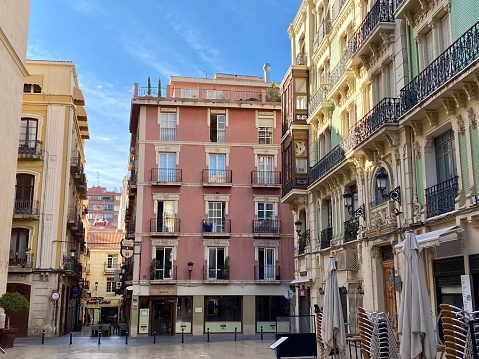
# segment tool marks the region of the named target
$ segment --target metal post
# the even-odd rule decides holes
[[[154,338],[153,343],[154,345],[156,342],[156,331],[154,331],[153,334],[153,340]]]
[[[128,345],[128,331],[126,331],[125,336],[125,344]]]
[[[45,330],[43,330],[42,333],[42,344],[44,344],[45,336]]]
[[[207,332],[207,342],[210,342],[210,331],[208,327]]]
[[[102,344],[101,343],[102,328],[103,327],[99,326],[98,335],[98,345]]]
[[[237,327],[235,327],[235,339],[233,340],[237,341]]]
[[[70,332],[70,340],[69,345],[72,345],[72,338],[73,334],[74,333]]]
[[[263,326],[261,326],[261,340],[263,340]]]
[[[182,343],[184,343],[184,328],[182,328]]]

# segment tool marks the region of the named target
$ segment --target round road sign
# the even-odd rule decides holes
[[[60,293],[57,291],[52,291],[51,295],[51,299],[54,301],[55,301],[59,300],[60,297]]]

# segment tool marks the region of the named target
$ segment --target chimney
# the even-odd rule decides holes
[[[263,66],[264,74],[264,81],[266,82],[270,82],[270,75],[271,65],[269,63],[265,63]]]

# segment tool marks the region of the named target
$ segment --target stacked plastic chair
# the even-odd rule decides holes
[[[326,356],[325,349],[321,333],[322,320],[323,308],[320,308],[318,312],[316,312],[316,327],[317,341],[319,346],[320,352],[320,358],[325,358]]]
[[[362,308],[358,308],[358,315],[361,343],[361,352],[364,359],[383,359],[390,358],[394,359],[399,358],[399,350],[398,345],[391,321],[387,314],[383,312],[372,312]]]
[[[476,359],[473,345],[478,343],[473,343],[473,338],[477,341],[477,336],[473,331],[471,334],[471,325],[470,321],[475,319],[477,313],[469,313],[457,307],[447,304],[440,304],[440,312],[444,338],[445,352],[446,359]]]

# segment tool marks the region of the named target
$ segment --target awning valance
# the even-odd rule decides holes
[[[25,77],[24,83],[29,84],[35,84],[41,86],[39,87],[43,87],[43,75],[35,74],[31,75],[29,75]]]
[[[462,226],[455,226],[447,227],[437,230],[421,234],[415,236],[418,242],[422,248],[434,247],[439,246],[441,242],[445,242],[453,240],[457,240],[457,233],[462,232]],[[395,246],[396,249],[402,251],[404,240]]]
[[[297,284],[310,282],[313,280],[310,278],[308,279],[296,279],[290,282],[290,284],[295,285],[293,284]]]
[[[73,95],[73,101],[75,105],[79,105],[83,106],[85,105],[84,98],[82,91],[79,88],[75,87],[74,86]]]
[[[87,121],[87,116],[86,111],[84,107],[80,105],[79,104],[76,108],[77,117],[79,121]]]

